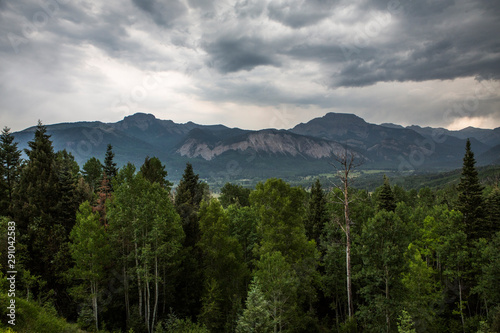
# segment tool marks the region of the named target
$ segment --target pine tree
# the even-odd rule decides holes
[[[46,132],[46,127],[39,121],[33,141],[28,142],[29,148],[25,150],[28,160],[20,175],[20,180],[14,194],[14,216],[21,234],[27,247],[26,263],[33,276],[40,276],[42,280],[47,282],[42,293],[54,289],[58,297],[63,297],[63,287],[59,278],[63,268],[66,264],[66,260],[63,254],[68,252],[64,249],[67,244],[68,236],[68,223],[64,220],[65,212],[60,211],[67,208],[61,206],[61,191],[58,165],[50,137]]]
[[[464,221],[465,229],[468,238],[475,239],[488,236],[489,230],[485,229],[484,220],[483,199],[482,195],[483,187],[479,181],[478,173],[475,167],[476,160],[475,162],[474,154],[471,149],[471,145],[470,140],[467,139],[465,155],[463,159],[463,165],[461,178],[458,187],[459,194],[457,206],[458,210],[462,212]]]
[[[244,310],[237,323],[236,333],[265,333],[273,331],[273,322],[271,318],[270,306],[261,289],[258,279],[254,278],[251,284],[246,302],[246,309]]]
[[[5,126],[0,137],[0,211],[10,213],[11,207],[13,203],[13,198],[14,188],[19,179],[21,158],[21,151],[17,149],[17,142],[14,142],[14,137],[10,132],[10,128],[6,127]]]
[[[389,181],[389,180],[384,174],[384,182],[379,193],[377,197],[377,207],[379,211],[382,210],[393,212],[395,211],[396,205],[394,195],[391,188]]]
[[[184,230],[186,235],[185,246],[194,246],[199,240],[200,235],[198,218],[197,214],[203,195],[203,187],[199,179],[199,175],[194,173],[192,165],[187,163],[183,176],[176,190],[175,201],[175,206],[182,219]]]
[[[112,149],[112,145],[108,144],[104,162],[104,171],[106,175],[110,182],[116,177],[118,171],[117,166],[117,165],[114,161],[114,157],[115,155]]]
[[[308,213],[308,218],[305,223],[306,230],[306,234],[310,240],[315,240],[318,245],[319,244],[321,234],[324,226],[328,219],[326,208],[326,198],[321,186],[319,179],[317,179],[311,188],[311,194],[309,202]]]
[[[150,158],[147,156],[143,164],[140,169],[140,171],[144,178],[152,183],[157,183],[163,188],[167,189],[168,192],[170,192],[170,188],[173,184],[166,179],[168,174],[165,167],[157,157]]]
[[[182,268],[179,273],[176,299],[178,303],[176,308],[181,314],[193,317],[198,315],[201,308],[200,300],[203,288],[202,261],[201,251],[197,245],[201,236],[199,223],[198,212],[203,195],[203,186],[199,179],[199,175],[195,174],[191,164],[187,163],[183,176],[176,190],[175,199],[175,207],[179,215],[180,215],[185,236],[182,253]]]

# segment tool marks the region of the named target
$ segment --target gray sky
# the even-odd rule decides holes
[[[470,126],[490,128],[500,127],[500,2],[496,0],[287,0],[163,0],[110,0],[106,1],[68,0],[0,0],[0,126],[9,126],[15,131],[34,125],[39,118],[46,124],[84,120],[116,121],[136,112],[153,113],[157,118],[183,122],[192,121],[203,124],[221,124],[248,129],[289,128],[330,112],[354,113],[372,123],[392,122],[404,125],[441,126],[454,129]]]

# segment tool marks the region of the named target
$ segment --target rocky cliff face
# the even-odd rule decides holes
[[[300,157],[317,159],[330,157],[333,155],[338,155],[344,151],[344,147],[336,142],[311,138],[303,136],[295,135],[285,132],[270,130],[250,133],[239,140],[231,140],[234,142],[229,143],[222,141],[210,144],[205,141],[194,138],[187,139],[180,147],[177,151],[181,156],[194,157],[201,157],[206,160],[210,160],[228,151],[241,151],[252,150],[258,153],[262,153],[274,155],[287,155],[295,157]]]

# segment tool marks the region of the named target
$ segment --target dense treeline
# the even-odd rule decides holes
[[[81,170],[71,154],[64,151],[54,152],[50,138],[40,123],[23,160],[11,133],[5,127],[0,141],[0,188],[1,226],[5,236],[9,220],[15,221],[17,235],[16,268],[18,272],[16,295],[25,304],[38,305],[74,322],[87,331],[136,332],[500,332],[500,192],[498,185],[484,186],[479,182],[470,143],[466,147],[460,185],[437,190],[425,189],[407,191],[384,178],[383,184],[372,193],[352,187],[348,172],[339,172],[341,187],[314,182],[309,190],[292,186],[279,179],[269,179],[250,190],[234,184],[226,184],[217,199],[188,163],[180,182],[174,189],[160,160],[148,157],[139,169],[130,164],[117,168],[112,147],[108,147],[103,163],[96,158],[89,159]],[[1,236],[1,265],[6,265],[7,237]],[[0,303],[5,314],[7,287],[2,276]]]

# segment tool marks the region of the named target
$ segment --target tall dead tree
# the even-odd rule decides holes
[[[346,238],[346,264],[347,286],[348,316],[352,318],[354,314],[354,310],[352,293],[351,262],[351,228],[352,222],[350,218],[350,214],[349,205],[351,201],[350,194],[350,186],[352,182],[352,176],[350,176],[351,171],[362,164],[362,161],[356,161],[356,156],[353,151],[348,151],[346,147],[344,152],[334,157],[335,162],[330,163],[336,170],[337,175],[340,179],[341,184],[335,186],[342,192],[342,196],[336,196],[343,205],[344,211],[344,219],[343,224],[340,219],[336,219],[339,226],[345,234]]]

